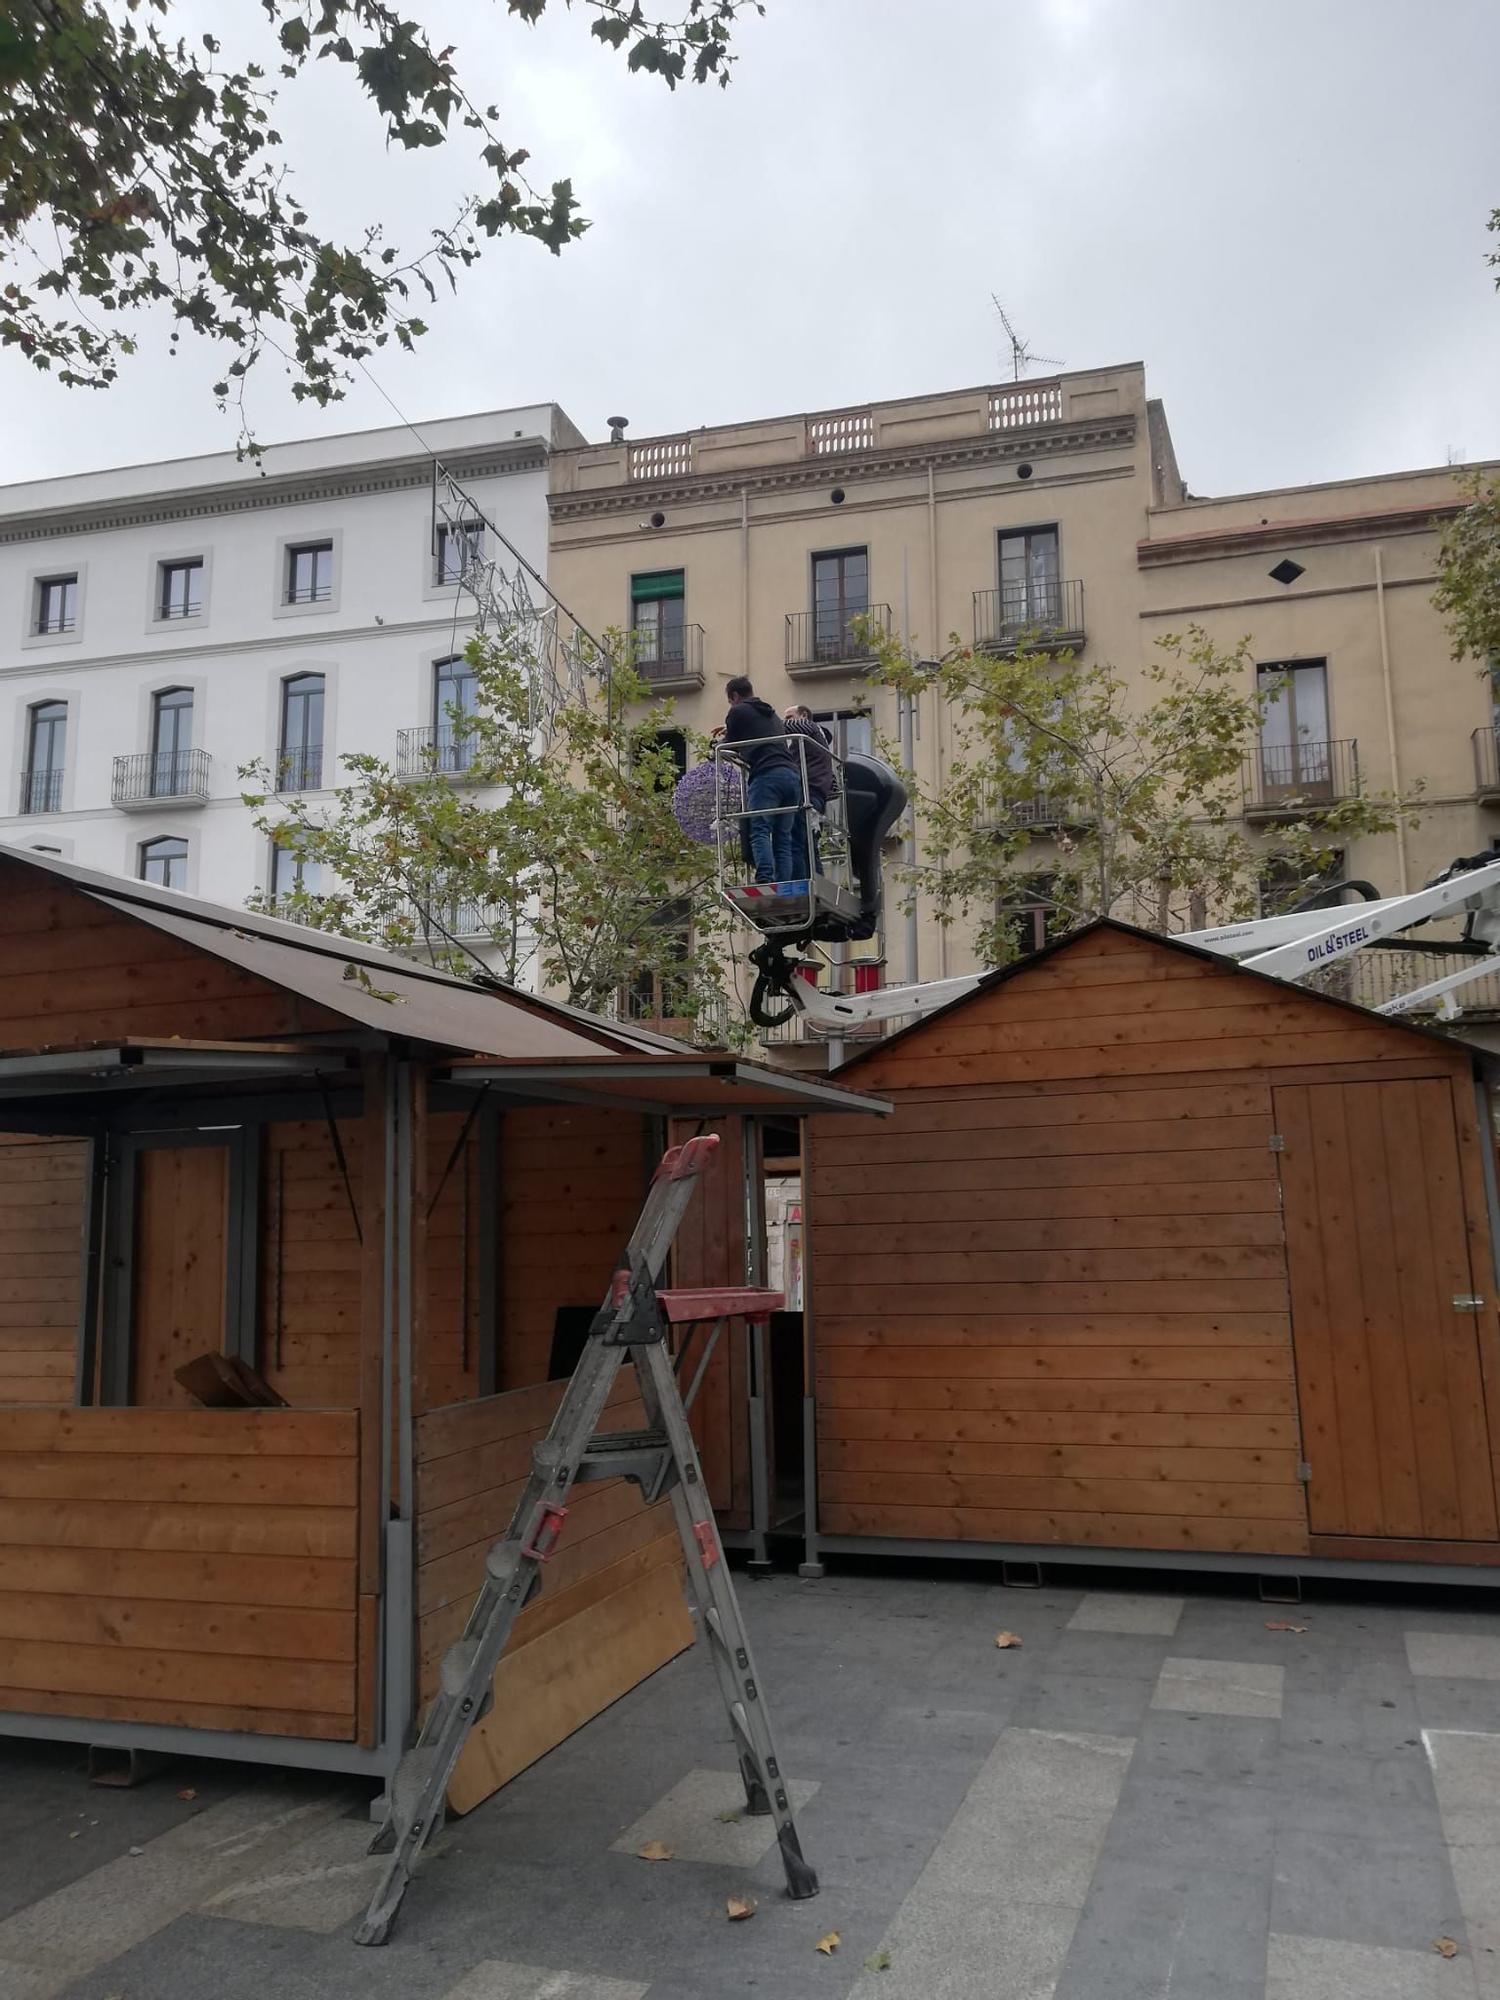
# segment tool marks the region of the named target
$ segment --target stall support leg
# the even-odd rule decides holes
[[[809,1580],[821,1580],[825,1574],[818,1538],[816,1455],[816,1402],[813,1396],[803,1396],[803,1484],[804,1508],[804,1554],[798,1570],[799,1577]]]

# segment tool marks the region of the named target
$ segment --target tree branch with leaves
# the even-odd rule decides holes
[[[648,988],[675,1017],[718,1025],[725,1011],[719,945],[728,927],[717,898],[712,853],[686,839],[671,808],[678,764],[664,733],[675,727],[670,705],[656,701],[627,664],[613,666],[606,698],[558,708],[545,750],[536,742],[522,641],[490,636],[473,641],[466,654],[475,675],[475,713],[452,712],[436,733],[441,748],[408,774],[372,752],[343,757],[348,779],[328,802],[276,792],[277,772],[262,764],[242,770],[257,828],[300,861],[303,879],[287,896],[255,902],[319,929],[387,945],[471,978],[494,973],[513,984],[542,986],[589,1010],[614,1012],[633,989]]]
[[[1347,844],[1414,818],[1414,802],[1360,789],[1345,799],[1326,798],[1317,782],[1281,788],[1275,817],[1253,832],[1243,820],[1245,761],[1258,753],[1266,713],[1281,696],[1280,684],[1257,687],[1247,645],[1224,652],[1197,628],[1162,640],[1140,679],[1130,683],[1115,668],[1024,644],[1005,654],[964,647],[956,639],[935,670],[917,667],[901,643],[870,633],[877,681],[913,695],[932,685],[952,718],[954,756],[936,788],[906,773],[921,823],[923,861],[902,892],[930,907],[941,924],[964,924],[981,959],[999,965],[1016,955],[1015,912],[1045,900],[1064,929],[1110,914],[1166,932],[1254,915],[1267,903],[1284,907],[1327,880]],[[1302,777],[1318,767],[1304,757]]]
[[[163,304],[173,314],[172,349],[185,328],[221,346],[230,358],[214,393],[241,411],[241,450],[258,453],[244,420],[244,380],[268,349],[284,359],[295,397],[324,405],[343,396],[352,368],[392,340],[408,350],[426,329],[412,301],[437,299],[498,235],[527,237],[558,253],[587,228],[570,177],[539,188],[529,176],[530,153],[501,129],[501,110],[470,93],[452,46],[437,47],[422,24],[383,0],[259,0],[267,48],[260,61],[228,61],[218,35],[173,36],[174,0],[12,0],[0,19],[0,86],[7,108],[0,134],[0,237],[10,274],[0,289],[0,340],[70,387],[107,388],[137,344],[131,328],[141,309]],[[296,193],[275,115],[283,91],[324,60],[347,72],[351,87],[373,110],[390,148],[432,150],[471,134],[472,164],[449,219],[416,252],[402,253],[373,218],[353,244],[339,242]],[[738,16],[763,11],[761,0],[677,0],[677,18],[651,18],[636,0],[559,0],[590,20],[591,37],[625,54],[630,71],[657,76],[673,90],[680,81],[728,83]],[[513,22],[534,26],[550,0],[503,0]]]

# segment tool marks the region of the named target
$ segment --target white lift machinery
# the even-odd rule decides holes
[[[1380,899],[1368,884],[1342,884],[1323,893],[1317,904],[1280,915],[1176,935],[1177,941],[1228,957],[1253,970],[1293,983],[1371,946],[1394,941],[1411,928],[1439,919],[1466,918],[1463,940],[1454,946],[1472,952],[1471,963],[1382,1003],[1375,1011],[1394,1016],[1430,1006],[1444,1020],[1462,1012],[1457,996],[1469,982],[1500,971],[1500,858],[1486,854],[1460,859],[1423,888],[1401,896]],[[792,940],[767,923],[768,944],[752,954],[768,991],[787,1003],[783,1019],[795,1013],[812,1033],[837,1038],[868,1022],[926,1015],[974,990],[986,975],[979,973],[850,995],[822,991],[798,972],[799,961],[786,957]],[[734,897],[734,908],[755,924],[755,899]],[[1361,894],[1366,900],[1338,903],[1333,898]]]

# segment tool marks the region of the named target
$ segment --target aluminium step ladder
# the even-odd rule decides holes
[[[759,1290],[658,1291],[656,1282],[717,1136],[699,1135],[664,1155],[550,1430],[533,1451],[533,1468],[506,1533],[487,1553],[485,1577],[463,1633],[443,1659],[439,1687],[415,1745],[407,1751],[391,1781],[387,1818],[370,1848],[392,1856],[354,1937],[362,1945],[386,1943],[422,1849],[443,1820],[446,1789],[470,1730],[490,1709],[493,1677],[518,1614],[541,1586],[541,1568],[558,1543],[575,1483],[623,1477],[639,1485],[646,1505],[669,1493],[683,1547],[688,1584],[729,1716],[749,1813],[773,1817],[790,1897],[801,1900],[818,1894],[817,1876],[802,1855],[761,1689],[700,1468],[687,1413],[726,1317],[763,1318],[782,1304],[781,1294]],[[599,1433],[597,1429],[625,1360],[633,1360],[647,1420],[642,1432]],[[697,1324],[713,1326],[685,1401],[678,1380]],[[687,1327],[674,1367],[668,1344],[673,1323]]]

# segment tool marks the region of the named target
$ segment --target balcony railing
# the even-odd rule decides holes
[[[1034,582],[978,591],[973,594],[975,647],[999,652],[1015,650],[1024,640],[1045,647],[1080,646],[1085,636],[1083,583],[1076,579],[1045,579]]]
[[[689,624],[675,629],[659,632],[638,628],[633,635],[635,645],[634,670],[655,689],[665,691],[701,688],[704,684],[704,633],[701,625]]]
[[[506,914],[499,905],[470,900],[461,900],[454,903],[433,905],[434,921],[455,938],[466,939],[490,938],[496,929],[506,921]]]
[[[857,608],[835,606],[809,612],[795,612],[786,615],[786,665],[789,675],[800,676],[841,669],[873,658],[873,641],[876,636],[890,636],[891,612],[889,605],[878,604]]]
[[[478,744],[472,731],[444,723],[439,725],[405,729],[398,732],[397,772],[400,776],[412,778],[435,774],[461,778],[468,774],[478,760]]]
[[[1390,1000],[1433,983],[1473,963],[1475,954],[1456,948],[1409,949],[1376,947],[1352,954],[1310,975],[1303,983],[1331,995],[1373,1009]],[[1491,973],[1473,980],[1454,991],[1450,998],[1465,1016],[1500,1016],[1500,974]],[[1399,1018],[1420,1019],[1439,1016],[1441,1000],[1435,999]],[[1351,915],[1357,914],[1358,904],[1346,905]]]
[[[280,751],[277,761],[276,790],[281,794],[320,789],[322,784],[322,745],[318,743],[294,747],[285,747]]]
[[[1473,751],[1476,793],[1481,800],[1500,800],[1500,723],[1475,729],[1471,739]]]
[[[1073,801],[1045,793],[1038,793],[1026,798],[1007,799],[1002,788],[986,786],[974,815],[974,827],[977,832],[1007,832],[1021,828],[1037,831],[1071,829],[1084,824],[1087,816],[1081,807]]]
[[[23,771],[20,810],[24,815],[61,811],[64,769],[59,767]]]
[[[206,803],[209,796],[210,757],[200,748],[179,751],[139,753],[115,757],[113,765],[112,800],[115,807],[126,810],[146,808],[157,802]]]
[[[1287,745],[1261,745],[1245,757],[1242,768],[1243,809],[1248,817],[1294,817],[1303,811],[1357,797],[1360,791],[1358,748],[1355,738],[1329,741],[1303,740]]]

